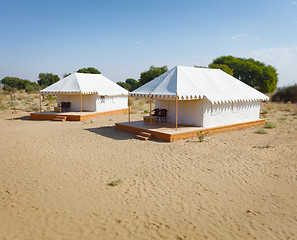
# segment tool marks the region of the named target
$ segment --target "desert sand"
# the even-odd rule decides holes
[[[196,138],[169,143],[154,140],[144,141],[135,139],[133,134],[115,129],[114,123],[127,121],[127,116],[123,115],[101,117],[83,122],[31,121],[26,112],[1,112],[0,117],[0,239],[297,239],[297,123],[296,106],[270,104],[268,113],[260,117],[275,123],[276,128],[266,130],[269,134],[256,134],[258,127],[206,136],[203,143]],[[141,111],[135,111],[131,117],[133,121],[141,119]],[[119,179],[123,180],[116,187],[108,184]],[[267,109],[267,104],[263,104],[263,109]]]

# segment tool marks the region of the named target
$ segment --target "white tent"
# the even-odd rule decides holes
[[[128,91],[123,88],[107,78],[100,74],[96,74],[76,73],[76,72],[40,91],[41,94],[52,94],[58,96],[58,102],[70,102],[70,111],[80,111],[103,112],[124,109],[128,109]]]
[[[260,100],[270,100],[267,96],[226,73],[219,69],[211,69],[177,66],[146,84],[132,92],[130,96],[155,98],[155,108],[164,108],[168,110],[167,121],[172,122],[176,121],[176,100],[178,100],[177,118],[178,124],[183,124],[196,126],[211,127],[247,122],[259,120],[260,104]]]

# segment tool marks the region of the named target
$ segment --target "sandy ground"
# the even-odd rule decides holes
[[[258,127],[248,129],[209,135],[202,144],[195,138],[171,143],[156,141],[143,141],[135,139],[133,134],[116,130],[113,123],[126,121],[127,116],[102,117],[84,122],[68,122],[34,121],[29,120],[28,113],[0,113],[0,239],[297,239],[297,118],[296,113],[273,108],[263,117],[276,124],[276,128],[267,130],[268,134],[256,134]],[[121,178],[123,182],[116,186],[108,186],[110,182]],[[140,114],[132,114],[132,120],[140,119]]]

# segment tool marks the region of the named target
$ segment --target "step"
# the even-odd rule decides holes
[[[148,140],[149,138],[150,137],[146,137],[141,135],[137,135],[134,137],[142,140]]]
[[[67,120],[67,116],[57,116],[52,120],[55,121],[66,121]]]
[[[147,137],[151,137],[151,133],[145,132],[139,132],[139,136],[140,135]]]
[[[62,118],[63,119],[68,117],[66,116],[58,115],[54,117],[57,118]]]

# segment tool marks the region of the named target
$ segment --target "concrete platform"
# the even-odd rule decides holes
[[[104,112],[56,112],[53,111],[41,112],[30,113],[31,120],[53,120],[55,117],[60,116],[67,116],[67,121],[83,121],[102,116],[108,116],[122,114],[127,114],[128,112],[128,107],[127,109],[123,109],[110,111]]]
[[[155,124],[144,123],[143,121],[139,121],[120,123],[115,124],[117,129],[125,131],[132,132],[137,134],[142,131],[150,133],[152,138],[170,142],[182,139],[192,138],[197,136],[197,133],[200,133],[201,130],[204,135],[207,131],[210,134],[247,128],[255,126],[259,126],[264,124],[266,120],[259,120],[255,121],[229,125],[221,126],[210,128],[196,127],[190,126],[178,125],[177,131],[174,123],[163,122],[159,122]]]

